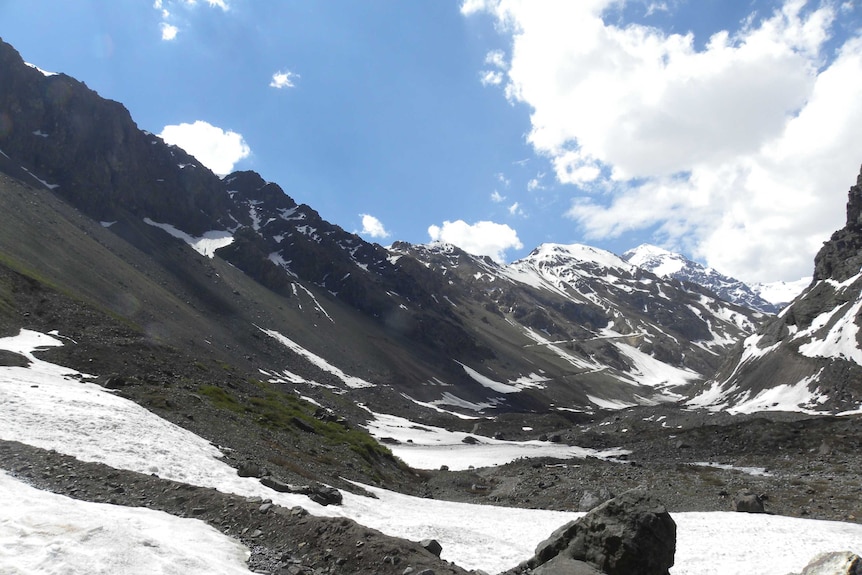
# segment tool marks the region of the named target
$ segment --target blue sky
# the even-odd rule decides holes
[[[0,36],[38,67],[75,76],[105,97],[124,103],[139,126],[185,148],[218,173],[251,168],[334,223],[384,245],[399,239],[419,244],[439,239],[510,262],[544,242],[589,244],[619,253],[646,241],[669,248],[748,281],[792,280],[811,273],[815,251],[844,221],[846,194],[862,163],[862,7],[858,1],[746,0],[560,0],[283,1],[221,0],[92,1],[0,0]]]

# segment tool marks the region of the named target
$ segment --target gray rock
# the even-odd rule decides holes
[[[436,539],[432,539],[421,540],[420,544],[424,549],[436,556],[440,557],[442,550],[442,546]]]
[[[733,509],[738,512],[757,513],[765,513],[765,510],[762,497],[755,494],[749,490],[744,489],[737,492],[737,493],[733,500]]]
[[[237,474],[241,477],[251,477],[260,478],[268,474],[265,469],[256,463],[247,462],[240,465],[237,469]]]
[[[801,575],[862,575],[862,557],[848,551],[836,552],[824,553],[814,558],[803,570]]]
[[[664,507],[643,488],[637,488],[626,492],[619,496],[604,503],[580,519],[560,527],[545,541],[539,544],[534,557],[522,566],[538,573],[588,575],[603,573],[610,575],[667,575],[674,562],[676,538],[676,525]]]

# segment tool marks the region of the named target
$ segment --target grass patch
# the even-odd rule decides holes
[[[257,381],[250,381],[264,392],[262,396],[253,396],[242,402],[220,387],[206,385],[199,388],[200,394],[207,397],[215,407],[252,416],[258,425],[276,431],[312,433],[318,435],[329,445],[345,445],[364,460],[370,464],[384,458],[394,460],[394,457],[389,449],[379,443],[364,430],[349,427],[336,421],[328,421],[315,417],[317,407],[291,394],[265,389],[265,385]]]
[[[245,410],[241,404],[230,394],[221,388],[216,386],[208,385],[199,386],[198,392],[209,399],[216,408],[223,409],[242,414]]]

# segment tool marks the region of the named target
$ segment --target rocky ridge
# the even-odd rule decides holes
[[[740,280],[725,275],[712,268],[706,267],[679,254],[648,244],[644,244],[623,253],[621,257],[627,261],[660,276],[697,284],[713,292],[726,301],[767,314],[777,314],[786,302],[773,303],[760,296],[755,289]]]
[[[701,394],[693,400],[692,405],[729,408],[746,404],[769,409],[781,404],[780,398],[770,404],[767,398],[771,389],[795,390],[795,408],[839,412],[857,410],[862,402],[862,355],[859,335],[862,299],[862,179],[862,172],[848,193],[846,226],[832,235],[815,257],[814,281],[795,301],[777,316],[764,323],[755,334],[747,338],[716,375],[703,385]]]

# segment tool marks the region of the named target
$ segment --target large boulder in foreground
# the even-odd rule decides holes
[[[862,575],[862,557],[859,556],[849,551],[837,552],[825,553],[818,556],[807,565],[800,575]]]
[[[602,504],[583,517],[559,528],[546,540],[537,547],[535,556],[514,571],[546,575],[568,574],[583,575],[603,574],[612,575],[667,575],[674,562],[676,539],[676,525],[664,506],[640,487],[626,492]]]

